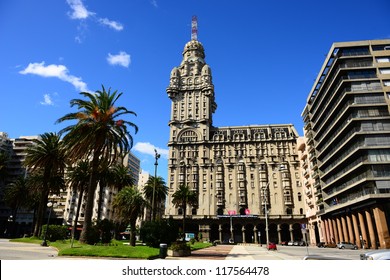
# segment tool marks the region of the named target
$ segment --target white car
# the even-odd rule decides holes
[[[350,249],[357,250],[358,248],[355,244],[348,242],[341,242],[337,244],[337,247],[340,249]]]
[[[360,254],[360,259],[363,260],[390,260],[390,250],[388,249],[383,249],[385,250],[380,250],[370,251],[366,253],[362,254]]]

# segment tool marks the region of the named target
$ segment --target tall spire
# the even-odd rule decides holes
[[[198,35],[197,20],[197,16],[193,15],[195,16],[192,16],[191,35],[191,40],[198,40]]]

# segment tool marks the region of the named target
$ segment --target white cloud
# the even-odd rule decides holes
[[[30,74],[37,75],[43,77],[53,77],[58,78],[63,81],[71,83],[77,90],[82,91],[88,91],[86,83],[82,81],[82,79],[69,74],[66,66],[62,65],[57,65],[53,64],[45,66],[45,62],[44,61],[40,63],[31,63],[23,70],[18,72],[23,75]]]
[[[44,96],[44,100],[39,103],[42,105],[52,105],[50,106],[54,105],[54,103],[51,96],[49,95],[51,94],[45,94]]]
[[[69,13],[69,16],[73,19],[85,19],[92,15],[94,15],[94,13],[88,11],[85,7],[81,0],[67,0],[68,5],[69,5],[72,10],[72,13]]]
[[[124,67],[128,67],[131,61],[130,56],[130,55],[125,52],[121,51],[119,54],[115,55],[113,55],[109,53],[107,59],[108,63],[112,65],[119,65]]]
[[[157,154],[158,152],[162,157],[167,159],[168,157],[168,149],[164,149],[156,147],[152,144],[147,142],[137,142],[133,147],[132,149],[141,153],[153,156],[154,158],[155,154],[155,149],[157,150]]]
[[[151,0],[151,4],[156,8],[158,8],[158,5],[156,0]]]
[[[123,30],[123,25],[121,23],[114,21],[110,21],[109,19],[105,18],[99,18],[98,21],[102,24],[108,26],[113,29],[119,31]]]

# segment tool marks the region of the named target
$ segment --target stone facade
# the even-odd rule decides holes
[[[232,239],[236,242],[265,242],[265,214],[264,207],[267,202],[270,241],[278,242],[302,239],[300,224],[305,223],[303,192],[300,180],[298,155],[296,142],[298,135],[293,125],[289,124],[273,125],[258,125],[227,127],[214,127],[212,117],[217,107],[211,69],[206,63],[203,45],[198,40],[192,40],[185,45],[181,65],[171,70],[170,83],[167,89],[168,96],[172,101],[171,105],[168,172],[168,204],[165,212],[166,216],[181,220],[183,213],[172,204],[172,195],[180,185],[188,185],[198,196],[197,206],[187,208],[189,219],[186,229],[192,233],[201,233],[205,239],[226,241]]]

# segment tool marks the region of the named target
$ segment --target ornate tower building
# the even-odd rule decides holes
[[[203,46],[194,35],[191,41],[184,46],[182,63],[171,71],[170,83],[166,91],[171,100],[170,133],[169,139],[168,202],[165,215],[181,221],[184,209],[176,208],[172,203],[172,195],[180,185],[186,185],[197,194],[198,204],[187,208],[187,214],[190,219],[186,222],[186,232],[197,234],[201,233],[204,239],[225,241],[266,243],[266,218],[269,222],[268,230],[270,241],[278,242],[303,239],[300,224],[304,222],[303,197],[299,174],[299,162],[296,141],[298,135],[293,125],[260,125],[233,127],[213,127],[213,114],[217,107],[211,69],[205,61],[205,52]],[[269,212],[266,217],[265,208]]]

